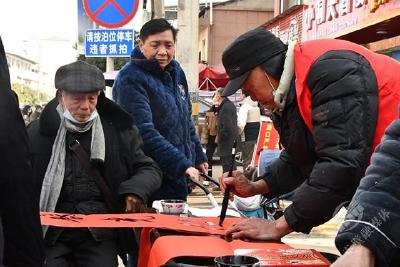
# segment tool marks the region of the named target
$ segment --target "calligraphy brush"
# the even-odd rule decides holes
[[[220,185],[218,181],[217,181],[212,177],[206,174],[202,173],[199,174],[207,180],[211,182],[217,186],[220,187]]]
[[[222,226],[223,224],[224,218],[225,220],[228,205],[229,197],[231,191],[231,187],[229,184],[225,189],[222,205],[221,210],[219,222],[219,225]],[[233,171],[235,164],[235,157],[236,151],[237,141],[235,140],[232,148],[231,163],[229,172],[228,177],[232,177]]]

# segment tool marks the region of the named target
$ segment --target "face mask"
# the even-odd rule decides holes
[[[74,123],[81,124],[89,122],[96,118],[98,115],[98,113],[96,109],[94,112],[93,111],[90,117],[87,121],[83,122],[80,122],[75,119],[69,111],[70,110],[66,109],[65,110],[63,114],[64,117],[70,121]]]

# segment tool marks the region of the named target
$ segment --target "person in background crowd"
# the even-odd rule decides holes
[[[260,127],[260,109],[257,102],[252,100],[251,99],[247,92],[242,90],[241,99],[242,106],[239,108],[238,117],[238,125],[240,133],[244,138],[241,139],[245,141],[242,144],[242,148],[243,168],[247,169],[251,162],[255,146],[258,138]]]
[[[105,82],[101,70],[82,61],[77,61],[60,67],[55,74],[55,86],[58,90],[57,96],[47,104],[39,119],[28,125],[28,132],[31,143],[34,175],[40,200],[40,211],[81,214],[120,213],[124,212],[131,213],[139,212],[148,201],[151,195],[161,185],[161,172],[154,162],[142,152],[143,144],[138,129],[132,125],[130,116],[117,105],[104,96]],[[123,244],[117,244],[117,231],[111,228],[77,228],[43,227],[47,260],[45,266],[117,266],[117,248]],[[124,234],[133,237],[133,233],[127,229]]]
[[[336,246],[344,255],[331,266],[335,267],[356,266],[400,266],[400,178],[400,120],[396,119],[387,129],[381,142],[375,151],[371,158],[371,163],[367,170],[364,178],[362,178],[355,194],[348,208],[348,212],[336,238]]]
[[[31,122],[39,118],[43,109],[41,105],[37,105],[35,106],[35,110],[30,116],[30,122]]]
[[[163,173],[163,182],[161,188],[152,196],[152,200],[167,199],[186,199],[189,192],[187,179],[188,175],[199,181],[199,171],[206,174],[208,170],[207,159],[203,151],[199,138],[196,133],[192,117],[192,111],[188,86],[184,72],[177,61],[173,59],[175,54],[175,45],[177,30],[173,28],[166,19],[154,19],[145,23],[139,33],[139,44],[131,53],[132,60],[120,70],[113,87],[113,99],[120,105],[133,117],[133,123],[138,127],[144,141],[144,150],[160,167]]]
[[[17,97],[11,89],[9,72],[4,48],[0,36],[0,152],[2,156],[0,162],[0,219],[2,227],[0,227],[0,244],[4,244],[4,248],[0,250],[0,266],[21,267],[39,267],[43,266],[44,260],[44,248],[40,223],[38,203],[34,196],[34,183],[32,177],[32,168],[30,163],[29,150],[29,142],[25,127],[18,105]]]
[[[226,234],[236,238],[249,238],[265,240],[277,240],[293,231],[308,233],[314,227],[324,223],[333,217],[338,210],[352,198],[369,163],[371,154],[380,141],[386,127],[397,118],[398,106],[400,99],[400,64],[393,59],[373,52],[363,47],[347,41],[331,39],[310,41],[298,44],[293,43],[283,44],[280,39],[260,26],[238,37],[223,53],[222,60],[230,80],[223,93],[226,97],[241,88],[247,91],[253,100],[259,102],[272,111],[271,118],[280,135],[280,142],[284,148],[278,158],[268,165],[264,175],[254,182],[249,181],[241,172],[235,172],[233,177],[220,177],[222,188],[228,185],[232,186],[234,194],[244,197],[263,193],[269,198],[290,192],[292,204],[284,210],[284,216],[273,222],[260,219],[253,219],[241,222],[229,229]]]
[[[217,90],[214,96],[213,102],[218,109],[217,124],[217,136],[218,150],[221,161],[223,172],[228,172],[231,167],[231,161],[232,149],[234,141],[238,139],[237,114],[235,105],[230,101],[228,97],[223,97],[222,95],[223,89],[221,88]],[[235,161],[233,168],[236,171],[236,163]]]
[[[213,104],[210,109],[206,112],[205,121],[205,126],[207,129],[207,140],[206,151],[206,155],[208,159],[208,175],[212,177],[213,173],[212,171],[213,161],[213,157],[215,150],[217,146],[216,140],[217,134],[217,109],[215,105]]]
[[[32,113],[32,107],[29,105],[25,105],[22,110],[22,115],[26,126],[27,125],[30,123],[30,117]]]

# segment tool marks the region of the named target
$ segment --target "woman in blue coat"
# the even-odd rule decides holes
[[[206,173],[208,168],[207,159],[203,151],[198,137],[195,130],[191,115],[191,106],[186,77],[178,62],[174,60],[176,31],[165,19],[155,19],[144,24],[140,32],[140,39],[139,46],[134,49],[131,54],[132,59],[119,73],[113,86],[113,98],[120,105],[133,117],[133,123],[138,127],[144,142],[144,151],[149,156],[159,165],[163,173],[163,182],[161,188],[153,195],[152,200],[169,198],[186,199],[188,192],[187,175],[199,180],[199,171]]]

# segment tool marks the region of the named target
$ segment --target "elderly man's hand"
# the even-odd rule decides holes
[[[229,184],[232,188],[231,193],[240,197],[249,197],[254,195],[268,193],[268,187],[264,180],[260,180],[256,182],[251,182],[242,172],[238,171],[234,171],[232,175],[234,177],[228,177],[228,173],[224,173],[222,177],[218,177],[220,185],[222,191],[224,191]]]
[[[350,248],[342,256],[331,265],[331,267],[339,267],[356,266],[371,267],[375,266],[375,260],[374,255],[371,250],[366,247],[362,245],[356,244],[354,244],[350,246]]]
[[[137,213],[141,211],[144,207],[144,204],[142,199],[136,195],[132,194],[127,194],[125,197],[126,206],[125,211],[127,213]]]
[[[231,228],[226,231],[226,236],[231,237],[233,239],[256,240],[262,240],[266,241],[269,240],[278,241],[284,236],[289,233],[293,231],[289,226],[285,220],[284,215],[276,221],[269,221],[265,219],[255,218],[251,218],[234,224]]]

